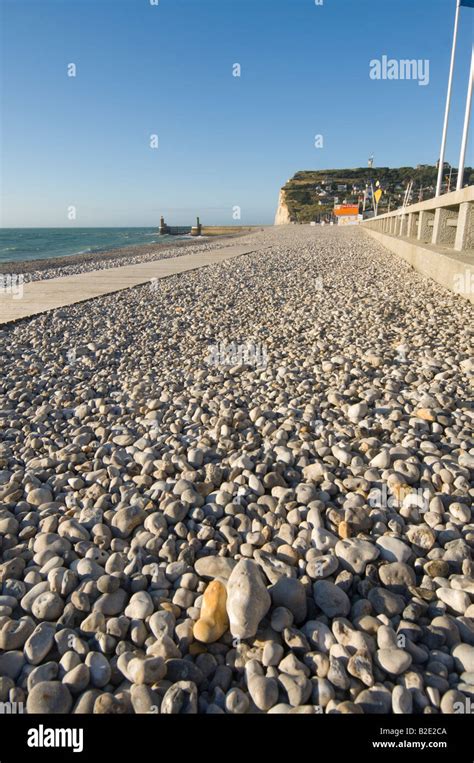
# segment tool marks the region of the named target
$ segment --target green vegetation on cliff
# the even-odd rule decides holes
[[[414,181],[410,202],[413,203],[433,196],[436,184],[437,168],[433,165],[420,165],[416,168],[411,167],[391,168],[386,167],[298,171],[283,187],[285,198],[291,220],[303,223],[318,219],[320,215],[331,213],[335,203],[356,203],[362,198],[365,187],[378,181],[384,192],[379,207],[379,213],[387,210],[389,204],[392,209],[402,205],[407,183]],[[454,190],[456,184],[457,170],[447,167],[444,172],[444,183]],[[465,169],[464,185],[474,184],[474,170],[469,167]],[[370,199],[366,208],[370,209]]]

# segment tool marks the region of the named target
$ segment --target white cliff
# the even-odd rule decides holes
[[[285,191],[281,188],[279,195],[278,206],[276,214],[274,224],[277,225],[283,225],[290,224],[291,220],[285,197]]]

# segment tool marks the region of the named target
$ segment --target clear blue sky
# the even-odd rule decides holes
[[[376,167],[434,163],[438,156],[456,0],[325,0],[321,7],[312,0],[162,0],[154,7],[149,0],[0,0],[2,15],[2,226],[127,226],[156,225],[162,212],[171,224],[188,224],[197,213],[205,223],[232,223],[232,207],[241,206],[243,223],[272,223],[280,186],[298,169],[366,166],[368,155],[374,151]],[[463,8],[446,160],[457,165],[468,75],[474,10]],[[385,54],[390,58],[430,59],[430,84],[424,88],[415,81],[374,81],[369,78],[369,61]],[[149,135],[159,134],[159,149],[149,148]],[[314,148],[314,134],[324,135],[324,149]],[[67,207],[77,207],[76,222],[67,220]],[[76,63],[77,77],[67,77],[67,64]],[[241,78],[232,77],[233,63],[241,63]],[[471,141],[467,164],[473,164]]]

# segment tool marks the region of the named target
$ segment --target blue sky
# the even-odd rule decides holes
[[[325,0],[318,7],[313,0],[160,0],[157,7],[143,0],[0,0],[2,15],[1,83],[2,87],[2,227],[156,225],[162,212],[170,224],[189,224],[198,213],[204,223],[233,224],[233,207],[240,206],[242,224],[269,223],[273,220],[279,188],[296,170],[364,166],[373,151],[376,167],[434,163],[438,156],[456,0]],[[474,9],[462,9],[446,160],[457,165],[469,67]],[[430,59],[430,83],[424,87],[413,81],[375,81],[369,78],[369,61],[382,57]],[[323,134],[324,148],[314,148],[314,134]],[[77,65],[77,77],[67,77],[68,63]],[[158,134],[159,149],[149,148],[151,134]],[[241,77],[232,76],[234,63],[241,64]],[[76,220],[67,219],[70,206],[76,207]],[[473,163],[471,140],[466,163]]]

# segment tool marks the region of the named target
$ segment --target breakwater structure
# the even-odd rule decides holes
[[[264,230],[266,226],[217,226],[209,226],[203,225],[201,234],[204,236],[227,236],[239,234],[252,233]]]
[[[465,188],[389,212],[361,222],[361,229],[411,264],[414,269],[474,303],[474,185]]]
[[[180,235],[203,236],[225,236],[255,232],[263,230],[265,226],[255,226],[251,225],[247,226],[237,225],[203,225],[198,216],[196,219],[196,224],[192,226],[171,226],[166,223],[163,216],[161,216],[159,230],[160,235]]]
[[[192,230],[192,226],[169,226],[165,221],[162,215],[160,219],[159,234],[162,235],[182,235],[191,234]]]

